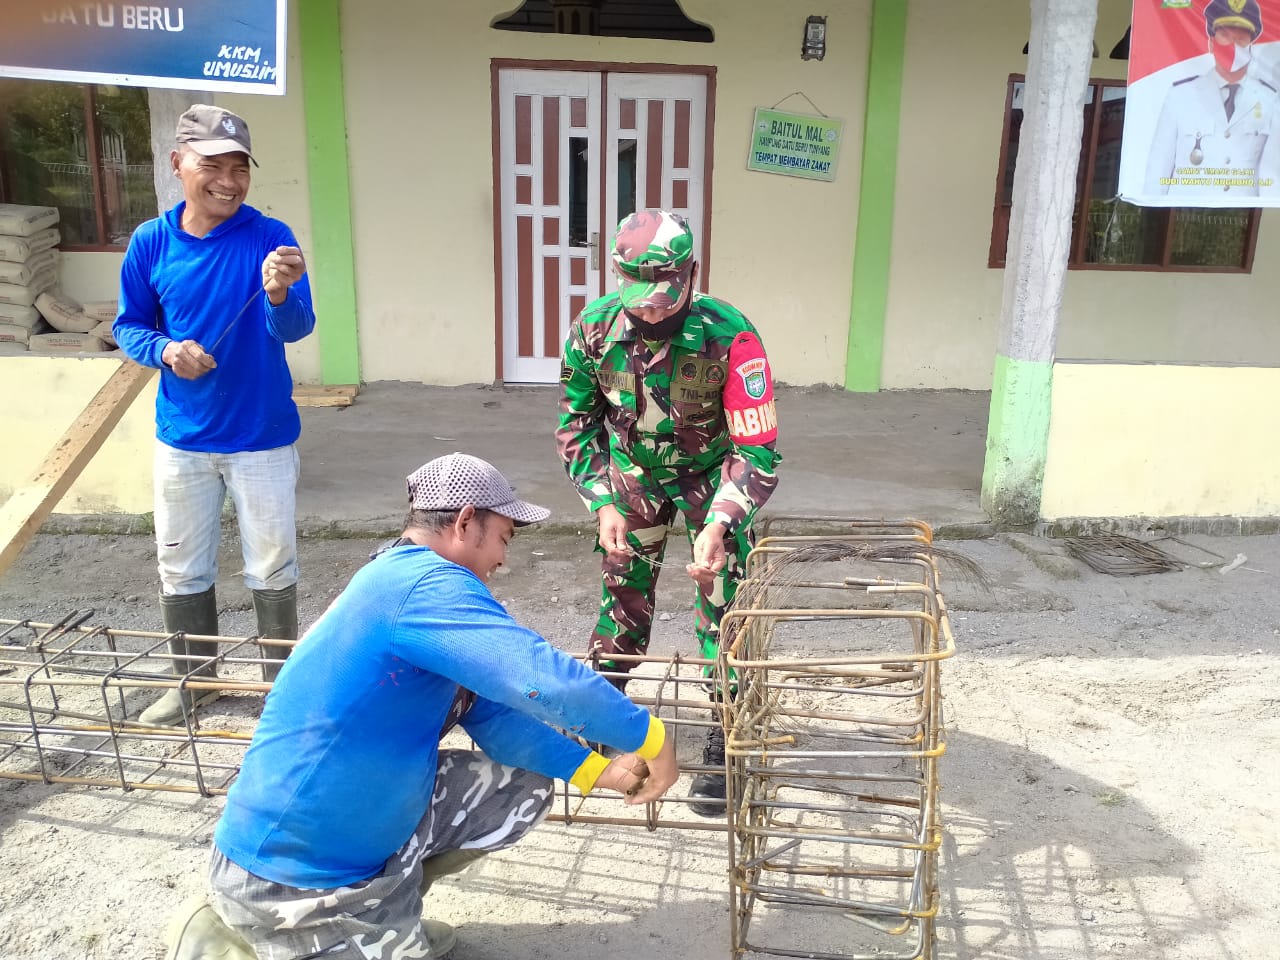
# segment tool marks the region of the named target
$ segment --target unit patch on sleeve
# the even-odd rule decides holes
[[[723,392],[725,415],[731,437],[735,442],[754,445],[774,441],[777,435],[777,420],[771,371],[762,345],[754,333],[744,332],[736,336],[729,350],[728,367],[728,379]]]

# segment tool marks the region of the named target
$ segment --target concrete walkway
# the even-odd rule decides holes
[[[456,450],[493,461],[517,488],[521,496],[553,510],[546,527],[578,530],[590,517],[568,481],[554,448],[557,387],[479,386],[445,387],[383,382],[366,385],[350,408],[303,407],[298,522],[302,535],[381,534],[399,530],[407,505],[403,477],[427,460]],[[978,505],[990,394],[964,391],[899,391],[857,395],[833,388],[779,388],[780,449],[783,454],[779,486],[766,508],[768,512],[871,517],[915,517],[931,523],[942,535],[984,532],[987,518]]]

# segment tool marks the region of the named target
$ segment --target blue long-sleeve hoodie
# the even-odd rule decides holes
[[[300,434],[300,419],[292,395],[292,380],[283,345],[303,338],[314,330],[315,318],[306,274],[290,288],[283,304],[273,307],[262,288],[262,263],[269,252],[282,245],[298,245],[289,227],[244,203],[234,215],[201,238],[187,233],[180,228],[185,202],[139,227],[132,237],[122,265],[119,311],[112,334],[127,356],[141,364],[162,370],[156,405],[157,439],[175,448],[196,452],[229,453],[272,449],[294,443]],[[161,355],[170,341],[195,340],[213,355],[218,367],[196,380],[183,380],[161,362]],[[258,296],[215,349],[213,345],[256,290]]]
[[[216,846],[230,859],[257,876],[294,887],[329,888],[367,880],[409,837],[430,804],[437,771],[439,740],[459,686],[475,693],[476,700],[459,722],[483,752],[497,762],[572,781],[586,792],[607,762],[559,731],[564,730],[653,759],[666,737],[660,722],[611,687],[604,678],[515,621],[474,573],[419,545],[404,545],[383,553],[356,573],[346,589],[308,631],[284,665],[271,692],[214,835]],[[599,764],[584,786],[577,778],[594,756]]]

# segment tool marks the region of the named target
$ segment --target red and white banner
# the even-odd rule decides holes
[[[1227,207],[1280,206],[1280,41],[1280,0],[1134,0],[1125,117],[1119,175],[1119,193],[1124,200],[1144,206]]]

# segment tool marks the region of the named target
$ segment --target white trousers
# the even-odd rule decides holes
[[[249,589],[283,589],[298,581],[295,512],[299,459],[295,445],[263,451],[223,454],[190,452],[176,449],[157,441],[154,459],[155,525],[161,592],[166,595],[186,595],[206,592],[216,582],[222,506],[227,492],[234,502],[242,545],[244,582]]]

